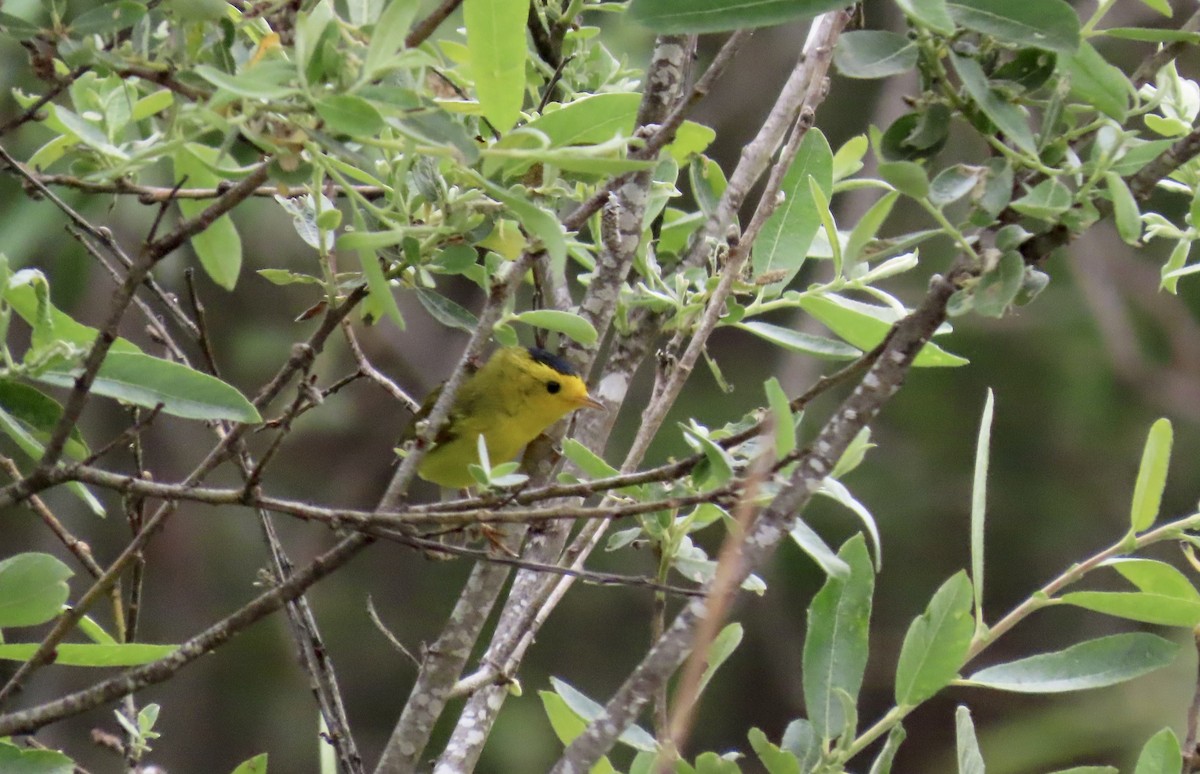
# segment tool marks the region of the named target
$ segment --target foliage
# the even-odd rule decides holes
[[[1173,64],[1193,28],[1107,27],[1108,1],[1083,22],[1064,0],[896,0],[905,30],[851,30],[842,3],[708,0],[461,0],[432,9],[413,0],[245,4],[117,1],[82,10],[56,0],[23,16],[0,12],[0,35],[27,48],[31,80],[1,133],[0,164],[65,221],[72,236],[114,281],[106,312],[80,320],[54,302],[68,277],[14,250],[0,264],[0,429],[8,439],[0,503],[37,516],[88,576],[43,551],[0,555],[0,657],[21,664],[0,691],[0,735],[26,734],[164,681],[263,617],[284,609],[340,771],[366,770],[306,591],[380,540],[475,560],[457,609],[428,648],[378,771],[408,771],[435,754],[439,772],[473,769],[535,633],[575,578],[652,589],[654,643],[618,693],[601,705],[561,678],[539,694],[549,727],[566,748],[555,771],[741,772],[743,753],[691,753],[685,745],[698,703],[743,639],[743,626],[725,622],[738,589],[769,594],[761,569],[787,535],[828,576],[809,604],[800,661],[806,711],[776,742],[755,727],[745,749],[770,773],[848,771],[889,772],[905,740],[904,719],[949,687],[1033,694],[1076,691],[1125,682],[1173,663],[1179,645],[1151,631],[1118,632],[984,666],[979,657],[1035,611],[1068,606],[1130,621],[1187,629],[1200,625],[1200,594],[1190,576],[1145,551],[1168,540],[1194,545],[1200,513],[1159,523],[1174,433],[1167,417],[1151,426],[1131,498],[1129,529],[1111,546],[1076,561],[1001,617],[984,615],[985,517],[994,403],[989,392],[978,437],[966,559],[914,617],[899,647],[869,633],[884,545],[873,513],[845,482],[874,445],[869,425],[914,368],[961,369],[969,360],[930,340],[953,332],[947,318],[1005,318],[1034,301],[1049,282],[1047,259],[1105,223],[1129,246],[1169,240],[1160,289],[1174,295],[1200,265],[1189,261],[1200,218],[1200,88]],[[656,362],[654,387],[631,443],[611,448],[612,416],[581,416],[516,461],[488,459],[481,437],[475,491],[461,500],[411,504],[408,489],[469,368],[490,343],[559,349],[615,413],[643,361]],[[404,449],[386,493],[371,510],[280,495],[277,454],[302,444],[294,423],[356,380],[372,380],[412,414],[420,404],[374,366],[358,339],[371,325],[407,337],[416,310],[471,339]],[[143,642],[139,630],[143,554],[184,504],[257,513],[270,561],[266,586],[241,608],[175,645]],[[717,132],[687,117],[757,27],[814,19],[805,51],[732,170],[709,154]],[[279,371],[257,388],[221,375],[215,339],[191,275],[177,288],[167,266],[185,244],[214,286],[270,307],[304,297],[307,339],[275,354]],[[772,377],[758,409],[718,426],[702,415],[665,423],[697,363],[728,387],[709,337],[717,330],[841,367],[793,397]],[[917,90],[898,119],[833,144],[818,124],[830,64],[847,79],[916,75]],[[267,255],[252,286],[245,243],[257,201],[289,219],[309,254],[302,265]],[[136,248],[61,197],[64,190],[92,198],[133,196],[159,212]],[[156,728],[160,705],[128,702],[118,712],[113,747],[131,769],[172,739]],[[10,698],[41,670],[125,667],[88,688],[22,710]],[[1145,742],[1137,773],[1173,772],[1196,763],[1194,728],[1182,744],[1167,728]],[[803,513],[816,494],[848,510],[860,532],[835,551]],[[77,508],[127,524],[120,552],[100,562],[76,535],[106,529],[54,511]],[[281,516],[321,525],[323,554],[297,566],[274,531]],[[895,661],[891,709],[868,720],[861,694],[869,656]],[[657,563],[652,576],[630,578],[584,567],[602,542],[611,553],[647,549]],[[634,22],[658,33],[643,71],[612,50],[613,29]],[[0,742],[0,760],[33,772],[69,770],[66,754]],[[214,431],[204,452],[153,443],[148,428],[176,421]],[[983,772],[984,758],[966,705],[955,716],[959,772]],[[86,417],[107,400],[128,408],[129,419],[113,441],[88,432]],[[1146,42],[1147,61],[1130,75],[1104,58],[1105,39]],[[444,751],[427,749],[449,696],[468,697]],[[466,665],[513,564],[519,568],[474,673]],[[693,73],[698,33],[732,31],[705,71]],[[1115,571],[1133,590],[1064,590],[1100,569]],[[650,443],[669,434],[691,453],[656,466],[645,462]],[[841,406],[814,420],[810,403],[851,383]],[[354,358],[352,374],[327,381],[328,348]],[[19,158],[4,136],[22,126],[42,145]],[[855,191],[870,201],[852,226],[834,210]],[[447,531],[486,537],[483,549],[438,542]],[[61,485],[75,500],[49,507],[42,495]],[[182,478],[165,462],[178,453],[194,467]],[[637,725],[646,705],[656,705],[653,733]],[[463,287],[487,297],[476,309],[461,304]],[[917,228],[895,217],[902,207],[921,213]],[[265,753],[235,771],[266,771]],[[214,485],[216,471],[232,472],[236,486]],[[917,274],[929,290],[906,302]],[[1170,16],[1164,0],[1143,0],[1150,10]]]

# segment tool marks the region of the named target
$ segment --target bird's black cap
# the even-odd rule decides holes
[[[562,358],[547,351],[536,347],[526,347],[527,351],[532,359],[549,367],[561,374],[571,376],[578,376],[577,371],[566,361]]]

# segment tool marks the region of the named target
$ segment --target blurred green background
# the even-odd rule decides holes
[[[1200,492],[1200,282],[1183,279],[1178,297],[1158,292],[1159,249],[1131,250],[1102,225],[1045,266],[1053,281],[1040,298],[1003,320],[957,319],[943,346],[972,360],[964,369],[916,371],[873,428],[877,447],[846,483],[878,520],[885,550],[873,611],[872,654],[863,691],[863,726],[890,707],[894,663],[904,631],[940,583],[968,562],[968,517],[975,435],[987,388],[996,394],[987,538],[988,568],[985,608],[992,621],[1063,569],[1117,539],[1125,529],[1137,465],[1149,423],[1163,415],[1175,424],[1175,447],[1163,512],[1169,518],[1193,512]],[[1045,771],[1078,762],[1127,766],[1150,733],[1169,724],[1180,736],[1197,669],[1190,646],[1172,668],[1121,687],[1058,697],[1032,697],[950,688],[910,717],[897,772],[937,772],[953,770],[953,711],[962,702],[972,707],[990,773]],[[140,698],[163,705],[153,760],[171,771],[226,771],[255,753],[269,751],[272,771],[316,772],[316,711],[280,616],[274,616]],[[469,568],[464,562],[435,563],[399,546],[380,544],[313,590],[311,597],[344,689],[361,750],[373,762],[396,717],[416,671],[371,625],[364,610],[369,595],[393,632],[414,651],[436,634]],[[536,697],[554,674],[603,701],[636,663],[648,642],[651,599],[644,591],[577,586],[542,631],[521,675],[524,696],[508,700],[479,772],[543,771],[560,751]],[[691,751],[749,749],[744,733],[757,725],[774,740],[803,709],[800,663],[805,608],[823,579],[808,558],[788,545],[765,573],[769,594],[745,599],[737,612],[747,639],[714,680],[700,711]],[[245,509],[183,506],[149,551],[142,637],[155,642],[179,642],[252,597],[266,556],[254,515]],[[264,266],[315,269],[313,257],[274,201],[249,202],[238,215],[247,262],[237,292],[228,293],[199,278],[224,377],[252,395],[316,323],[292,321],[316,299],[309,288],[277,288],[253,273]],[[408,419],[381,391],[360,381],[303,417],[268,475],[271,494],[353,507],[372,507],[390,474],[391,448]],[[15,266],[35,266],[49,275],[56,304],[94,325],[105,311],[112,284],[63,230],[63,219],[49,203],[32,201],[9,175],[0,176],[0,248]],[[738,331],[721,330],[711,347],[734,391],[725,395],[701,368],[672,415],[716,427],[761,403],[763,380],[774,374],[795,395],[831,366],[782,354]],[[695,117],[719,131],[715,155],[729,171],[801,47],[804,26],[761,31]],[[446,375],[467,337],[438,327],[412,299],[400,299],[409,324],[404,333],[385,323],[360,334],[372,361],[419,398]],[[816,122],[834,145],[899,116],[914,85],[900,78],[882,84],[834,78]],[[1137,626],[1069,608],[1037,614],[983,656],[983,666]],[[206,428],[163,416],[146,439],[156,479],[178,481],[212,442]],[[90,728],[117,729],[109,708],[53,726],[38,737],[96,771],[116,770],[117,760],[87,743]],[[116,501],[110,519],[97,521],[60,493],[48,494],[51,506],[104,562],[115,556],[129,536]],[[134,247],[155,214],[130,200],[64,193],[64,197]],[[67,557],[28,511],[3,513],[2,555],[37,549]],[[16,704],[29,706],[91,683],[96,673],[50,667],[33,679]],[[0,121],[14,114],[13,87],[33,88],[21,48],[0,41]],[[858,530],[856,518],[829,502],[815,502],[805,517],[834,546]],[[115,435],[128,419],[119,407],[97,398],[82,420],[93,446]],[[297,562],[331,542],[326,530],[280,518],[277,523]],[[640,68],[650,40],[646,32],[607,17],[609,42]],[[644,373],[613,437],[607,457],[617,462],[635,429],[648,381]],[[919,298],[929,272],[946,265],[947,255],[925,251],[922,274],[890,286],[910,304]],[[594,566],[643,573],[653,570],[653,557],[626,552],[595,557]],[[322,384],[348,373],[354,366],[340,341],[318,361]],[[184,250],[163,263],[158,279],[179,292],[194,257]],[[46,138],[28,125],[0,142],[23,159]],[[873,200],[853,194],[834,200],[839,224],[848,228]],[[648,461],[652,464],[687,449],[669,420]],[[1113,13],[1112,25],[1153,23],[1146,7],[1131,2]],[[927,226],[918,210],[899,207],[886,229],[897,232]],[[899,29],[886,3],[866,3],[868,27]],[[1130,72],[1146,48],[1101,46]],[[939,161],[981,159],[982,149],[953,141]],[[837,396],[826,396],[807,413],[809,433],[835,407]],[[466,285],[453,290],[463,304],[478,309],[481,294]],[[147,341],[135,315],[121,333]],[[1153,555],[1178,563],[1179,551],[1166,545]],[[812,263],[798,282],[809,282],[826,268]],[[812,321],[783,316],[774,322],[805,327]],[[6,3],[5,12],[22,13],[28,1]],[[1193,78],[1194,52],[1179,64]],[[232,484],[228,470],[209,483]],[[1188,632],[1162,632],[1186,644]],[[720,41],[704,39],[706,56]],[[108,463],[127,467],[127,454]]]

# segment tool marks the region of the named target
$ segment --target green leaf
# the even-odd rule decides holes
[[[610,465],[589,449],[574,439],[568,438],[563,441],[562,449],[565,456],[588,477],[592,479],[610,478],[619,474],[618,470]]]
[[[613,92],[586,96],[555,109],[546,111],[527,123],[524,128],[537,130],[545,134],[553,147],[599,144],[618,136],[630,137],[633,133],[635,122],[641,99],[640,94],[628,92]]]
[[[219,217],[203,231],[191,237],[191,243],[204,269],[211,279],[226,290],[231,290],[235,287],[242,263],[242,247],[239,235],[228,213]],[[178,183],[185,179],[188,187],[215,187],[224,179],[212,171],[220,158],[219,149],[193,143],[189,143],[178,150],[173,157],[175,179]],[[205,211],[211,203],[204,200],[179,199],[177,203],[183,216],[188,219],[195,218]]]
[[[864,166],[862,160],[870,146],[868,138],[864,135],[858,135],[846,141],[834,154],[832,165],[834,182],[840,181],[854,174]]]
[[[843,483],[832,477],[826,477],[817,489],[816,493],[834,500],[853,512],[858,516],[870,537],[876,558],[876,571],[881,570],[882,556],[882,548],[878,529],[874,518],[868,509],[853,496]]]
[[[92,392],[151,409],[162,402],[164,413],[185,418],[205,420],[225,420],[246,423],[257,423],[262,421],[258,411],[238,390],[217,378],[177,363],[137,353],[111,352],[100,367],[92,387]],[[49,369],[33,377],[38,381],[62,387],[73,387],[75,378],[83,369],[76,367],[69,370]]]
[[[174,95],[170,90],[164,88],[140,98],[135,102],[130,114],[130,120],[134,122],[140,121],[155,115],[165,110],[174,104]]]
[[[780,747],[795,756],[800,763],[804,772],[808,772],[814,768],[819,761],[822,755],[821,741],[818,737],[812,725],[808,720],[801,718],[789,723],[784,732]]]
[[[543,247],[556,264],[565,262],[567,250],[565,231],[557,217],[533,203],[515,189],[506,189],[479,176],[478,181],[486,190],[489,196],[506,205],[516,216],[527,231],[541,240]]]
[[[1155,140],[1140,142],[1131,139],[1126,141],[1122,154],[1113,164],[1111,171],[1123,177],[1134,175],[1150,162],[1166,151],[1175,142],[1170,139]]]
[[[837,556],[851,568],[847,578],[830,576],[810,604],[802,660],[803,688],[809,719],[822,739],[833,739],[842,734],[846,716],[835,692],[840,688],[855,700],[861,687],[868,655],[869,622],[875,574],[865,540],[860,533],[845,543]]]
[[[706,667],[699,682],[698,695],[702,694],[717,671],[733,653],[743,640],[744,634],[743,626],[738,623],[730,623],[725,626],[709,645],[706,661]]]
[[[387,317],[402,331],[405,327],[404,320],[374,248],[364,245],[355,249],[363,275],[366,281],[370,296]],[[357,235],[371,235],[366,230],[365,220],[359,207],[355,202],[353,209],[354,232],[339,235],[337,242],[339,249],[349,249],[345,244],[349,237]]]
[[[470,312],[455,302],[431,290],[418,287],[416,291],[418,300],[428,313],[441,323],[452,328],[457,328],[470,333],[474,331],[478,323],[477,318]]]
[[[632,0],[629,11],[630,18],[659,33],[698,33],[728,31],[741,28],[753,28],[780,24],[794,20],[808,18],[844,7],[840,0],[741,0],[734,2],[727,0]]]
[[[331,132],[352,137],[370,137],[380,132],[385,125],[383,117],[375,106],[363,98],[350,94],[333,94],[321,98],[314,105],[316,111]]]
[[[1190,239],[1184,238],[1177,242],[1161,271],[1161,277],[1160,288],[1172,294],[1177,294],[1178,279],[1192,269],[1196,268],[1199,264],[1195,264],[1191,267],[1185,267],[1193,243]]]
[[[467,31],[467,47],[470,54],[470,67],[479,101],[484,115],[496,131],[503,133],[511,129],[519,118],[525,92],[526,25],[530,0],[463,0],[463,17]]]
[[[268,770],[268,753],[261,753],[239,764],[230,774],[267,774]]]
[[[981,66],[973,59],[952,54],[951,59],[965,89],[982,112],[1019,148],[1030,155],[1036,157],[1037,149],[1033,134],[1021,109],[992,90]],[[1006,2],[1006,7],[1027,7],[1023,4]],[[1047,4],[1060,2],[1062,0],[1046,0]],[[1075,12],[1070,11],[1072,18]]]
[[[1173,13],[1168,0],[1141,0],[1142,3],[1148,7],[1166,17],[1171,17]]]
[[[1137,588],[1139,592],[1075,592],[1062,596],[1063,601],[1097,611],[1141,621],[1177,626],[1193,626],[1200,622],[1200,594],[1185,575],[1170,565],[1149,559],[1121,558],[1108,561],[1105,565],[1113,568]]]
[[[773,429],[776,459],[782,459],[792,452],[796,447],[796,431],[795,420],[790,407],[790,401],[776,377],[770,377],[764,383],[764,387],[772,420],[774,424]]]
[[[1179,742],[1171,728],[1164,728],[1148,740],[1140,752],[1133,774],[1180,774],[1183,767],[1183,760]]]
[[[32,626],[47,622],[58,615],[67,599],[69,590],[65,581],[74,574],[70,568],[53,556],[43,553],[21,553],[0,562],[0,628]]]
[[[906,732],[902,725],[897,724],[891,728],[884,745],[875,758],[867,774],[890,774],[895,756],[906,737]]]
[[[41,444],[46,443],[62,415],[62,407],[57,401],[31,386],[18,382],[0,378],[0,411],[7,412],[9,416],[17,422],[22,429]],[[78,460],[85,458],[90,453],[87,445],[78,427],[73,427],[64,451],[68,457]]]
[[[672,141],[664,148],[678,164],[685,164],[692,158],[698,156],[711,145],[716,138],[716,131],[710,127],[690,120],[683,122]]]
[[[567,336],[585,346],[593,346],[599,338],[597,332],[590,322],[577,314],[555,310],[540,309],[523,312],[512,316],[511,320],[518,321],[534,327],[557,332]]]
[[[17,16],[11,14],[0,12],[0,30],[18,42],[30,40],[37,37],[42,31],[40,26]]]
[[[1006,314],[1022,289],[1025,276],[1025,263],[1020,253],[1014,250],[1008,250],[1002,254],[996,266],[984,276],[976,287],[974,293],[974,309],[980,315],[999,318]]]
[[[929,199],[932,204],[939,208],[943,208],[977,189],[979,183],[987,174],[987,167],[956,164],[942,170],[933,180],[930,185]]]
[[[768,774],[803,774],[807,769],[802,770],[796,756],[771,743],[760,729],[752,728],[747,734],[752,748],[765,768]]]
[[[35,430],[6,409],[5,401],[17,391],[9,390],[7,395],[0,391],[0,431],[9,437],[30,460],[39,460],[43,457],[45,449],[44,443],[49,437],[50,431],[40,432]],[[93,513],[102,518],[106,515],[105,508],[87,488],[79,482],[71,481],[66,483],[67,488],[84,502]],[[78,459],[86,456],[86,450],[80,447],[78,427],[72,429],[71,433],[63,452]],[[20,389],[37,391],[25,385],[16,384]],[[56,402],[46,398],[52,403],[60,415],[61,409]],[[15,384],[8,382],[0,380],[0,384]]]
[[[840,480],[859,466],[870,449],[875,448],[875,444],[870,442],[871,434],[870,427],[863,427],[852,440],[836,463],[834,469],[830,472],[829,477]]]
[[[1021,693],[1056,693],[1104,687],[1127,681],[1166,666],[1172,662],[1179,650],[1179,646],[1161,637],[1146,633],[1136,632],[1108,636],[1084,642],[1056,652],[1041,654],[980,670],[969,678],[970,684]]]
[[[832,190],[832,152],[824,135],[813,127],[804,136],[796,155],[784,176],[780,189],[784,199],[764,224],[759,236],[753,245],[752,260],[753,276],[757,278],[769,273],[776,276],[767,288],[770,295],[779,293],[802,267],[813,239],[821,223],[818,205],[810,187],[813,181],[825,194],[827,199]]]
[[[891,212],[900,194],[896,190],[886,193],[864,213],[852,230],[848,238],[843,254],[847,264],[852,264],[859,260],[866,245],[876,238],[877,234]]]
[[[916,43],[905,36],[893,32],[877,30],[858,30],[843,33],[837,43],[834,53],[834,62],[842,74],[851,78],[876,79],[904,73],[914,69],[917,63],[918,51]]]
[[[1021,47],[1030,46],[1052,51],[1068,57],[1073,54],[1080,42],[1080,23],[1075,11],[1064,0],[1039,0],[1033,3],[1015,2],[1011,0],[948,0],[946,4],[951,16],[957,24],[970,30],[990,35],[1002,41]]]
[[[818,564],[826,575],[844,580],[849,576],[850,568],[848,564],[838,557],[819,535],[801,519],[797,519],[789,534],[795,543]]]
[[[119,0],[89,10],[81,14],[70,23],[71,32],[79,36],[84,36],[96,34],[105,35],[131,27],[145,16],[146,8],[144,4],[130,0]]]
[[[1114,207],[1114,218],[1118,233],[1125,242],[1133,246],[1139,245],[1142,231],[1142,223],[1137,203],[1124,179],[1114,172],[1110,171],[1105,174],[1106,186]]]
[[[91,347],[98,333],[97,329],[79,323],[53,305],[49,299],[49,285],[44,275],[36,269],[23,269],[14,273],[9,279],[8,286],[3,292],[4,298],[25,322],[33,328],[32,342],[35,347],[48,346],[61,341],[85,348]],[[141,352],[139,347],[126,339],[118,337],[112,344],[109,352]]]
[[[1097,33],[1112,37],[1145,42],[1164,43],[1179,42],[1193,45],[1200,44],[1200,33],[1187,30],[1176,30],[1164,28],[1137,27],[1133,28],[1120,27],[1097,30]]]
[[[0,770],[12,774],[72,774],[77,770],[72,759],[58,751],[37,749],[22,749],[0,739]]]
[[[889,331],[893,322],[899,318],[895,311],[888,307],[874,307],[831,294],[820,296],[809,296],[801,299],[800,304],[803,309],[832,330],[836,334],[860,350],[868,351],[880,343]],[[931,342],[925,345],[914,361],[914,367],[955,366],[966,364],[968,360],[946,352]]]
[[[391,0],[381,14],[371,33],[371,37],[363,67],[362,80],[373,81],[389,68],[389,63],[403,47],[406,36],[414,18],[421,5],[420,0]]]
[[[824,359],[845,360],[853,359],[861,355],[861,350],[829,338],[763,322],[753,321],[737,323],[734,327],[747,331],[789,351],[816,356]]]
[[[985,774],[985,767],[970,712],[966,706],[961,705],[956,708],[956,739],[958,774]]]
[[[955,31],[954,19],[950,16],[946,0],[896,0],[897,4],[908,17],[935,32],[945,36],[951,36]]]
[[[236,75],[232,75],[205,64],[197,65],[191,70],[197,75],[221,89],[243,98],[254,100],[275,100],[293,96],[301,91],[295,83],[298,77],[296,66],[291,62],[280,60],[267,60],[250,67]]]
[[[570,710],[583,720],[589,722],[599,716],[603,709],[601,705],[580,692],[572,686],[559,678],[551,677],[551,683],[557,695],[561,696]],[[653,736],[637,725],[631,725],[619,738],[620,742],[636,750],[651,752],[657,750],[657,744]]]
[[[1142,592],[1104,592],[1084,591],[1065,594],[1060,598],[1062,602],[1109,615],[1153,624],[1191,628],[1200,623],[1200,602],[1162,595]]]
[[[1149,528],[1158,516],[1167,476],[1173,439],[1173,431],[1170,419],[1160,418],[1153,423],[1147,437],[1136,481],[1131,508],[1131,527],[1134,532],[1141,532]]]
[[[164,658],[177,650],[177,646],[140,643],[92,644],[62,643],[56,646],[54,664],[66,666],[99,667],[121,667],[142,665]],[[32,657],[40,646],[36,643],[14,643],[12,644],[0,644],[0,659],[26,661]]]
[[[897,190],[914,199],[923,199],[930,193],[930,183],[924,168],[920,164],[906,160],[880,162],[878,168],[880,176]]]
[[[994,409],[994,395],[989,387],[981,418],[977,441],[971,504],[971,573],[976,621],[976,630],[980,632],[984,631],[983,600],[984,576],[985,567],[984,535],[986,508],[987,480],[990,461],[990,443]]]
[[[972,585],[965,572],[960,571],[944,583],[933,596],[925,612],[912,622],[904,639],[897,667],[895,691],[895,700],[898,705],[911,707],[921,703],[935,694],[955,678],[965,659],[973,634],[974,624],[970,614],[973,594]]]
[[[1011,203],[1011,208],[1025,215],[1047,221],[1057,221],[1061,215],[1071,208],[1072,197],[1068,188],[1056,179],[1051,178],[1043,181],[1034,186],[1028,193]]]
[[[1058,63],[1059,69],[1067,75],[1070,81],[1070,95],[1076,99],[1090,105],[1100,112],[1120,123],[1125,121],[1129,108],[1130,98],[1134,90],[1132,84],[1120,69],[1108,63],[1088,42],[1084,41],[1073,55],[1059,58]]]
[[[695,449],[705,455],[704,461],[693,469],[692,476],[699,486],[705,489],[718,487],[729,481],[733,474],[733,459],[729,452],[721,447],[703,433],[688,424],[680,423],[686,441]]]

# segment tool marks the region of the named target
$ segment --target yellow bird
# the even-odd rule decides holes
[[[417,470],[421,478],[447,488],[465,488],[476,484],[467,467],[479,463],[478,438],[483,435],[490,461],[494,464],[510,460],[548,427],[572,411],[583,408],[603,409],[603,405],[589,395],[585,383],[571,366],[559,357],[539,348],[507,347],[496,351],[483,367],[467,378],[458,391],[445,424]],[[440,387],[427,398],[413,424],[427,416],[440,392]]]

